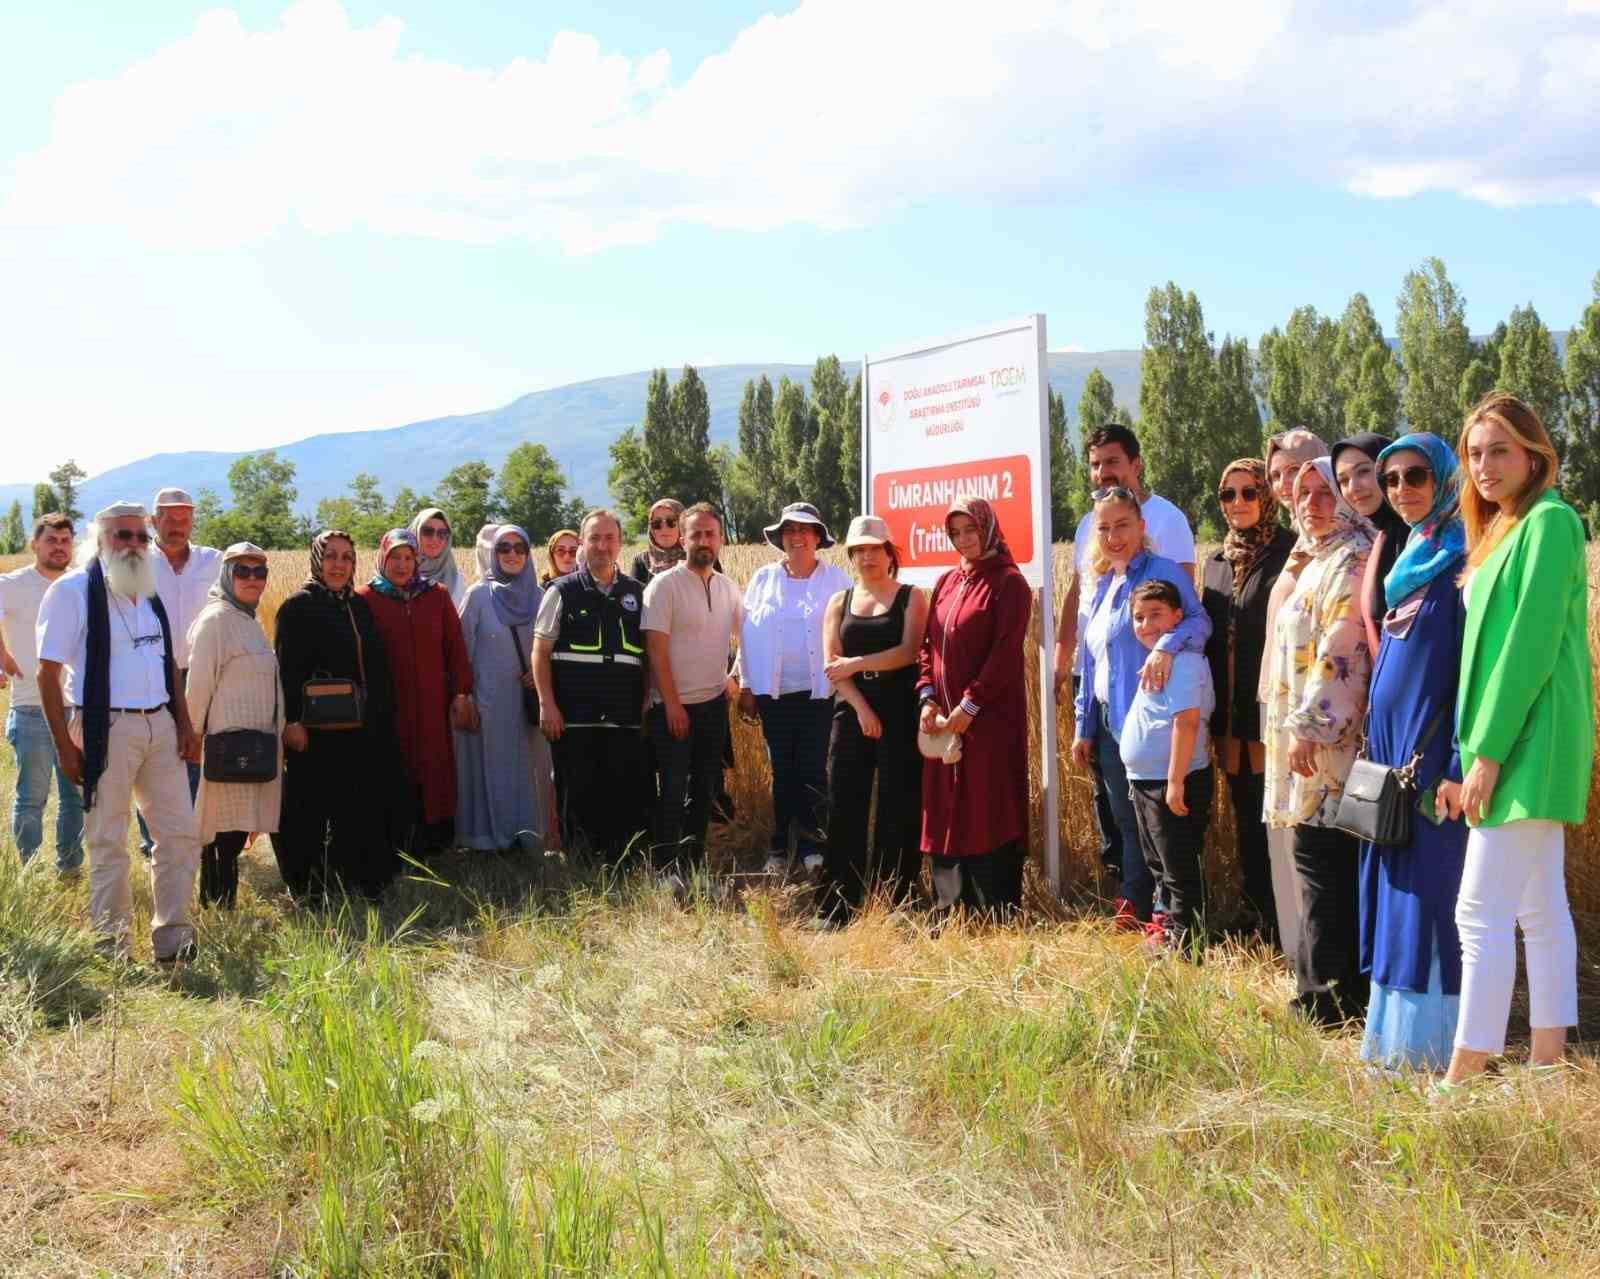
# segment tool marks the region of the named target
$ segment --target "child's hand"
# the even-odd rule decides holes
[[[1172,813],[1180,817],[1185,817],[1189,815],[1189,809],[1185,800],[1183,779],[1175,780],[1168,780],[1166,792],[1166,803]]]

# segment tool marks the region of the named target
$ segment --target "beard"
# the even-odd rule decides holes
[[[713,566],[716,560],[716,553],[707,547],[696,547],[688,551],[688,561],[694,568],[705,568]]]
[[[156,594],[156,581],[153,561],[149,554],[133,549],[125,551],[109,551],[101,557],[109,591],[118,595],[140,598],[147,598]]]

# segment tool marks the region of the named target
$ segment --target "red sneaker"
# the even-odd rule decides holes
[[[1151,920],[1142,926],[1147,938],[1157,941],[1164,941],[1166,934],[1166,916],[1164,912],[1157,911],[1152,914]]]
[[[1115,912],[1112,922],[1113,932],[1138,932],[1146,926],[1138,919],[1135,909],[1130,901],[1119,897],[1115,899]]]

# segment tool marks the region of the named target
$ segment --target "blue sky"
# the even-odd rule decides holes
[[[1212,329],[1255,337],[1304,302],[1335,313],[1360,289],[1390,332],[1402,275],[1429,254],[1444,258],[1480,332],[1530,300],[1554,329],[1576,322],[1600,265],[1600,160],[1592,114],[1600,95],[1600,0],[1322,5],[1242,0],[1221,9],[1173,0],[1012,0],[975,6],[806,0],[800,4],[491,4],[476,0],[310,0],[206,6],[166,0],[3,2],[0,100],[0,482],[31,481],[70,453],[93,472],[163,449],[263,447],[327,430],[376,427],[494,406],[529,390],[656,365],[844,356],[1041,310],[1054,349],[1137,347],[1148,287],[1171,279],[1199,294]]]

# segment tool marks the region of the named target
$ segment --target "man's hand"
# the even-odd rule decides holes
[[[4,688],[8,682],[9,678],[22,678],[24,674],[11,652],[7,651],[0,658],[0,688]]]
[[[1309,778],[1315,774],[1317,743],[1294,737],[1287,762],[1292,773]]]
[[[285,724],[282,735],[283,743],[286,749],[298,752],[302,752],[309,748],[309,734],[307,729],[303,724],[295,723]]]
[[[685,707],[680,701],[665,705],[665,716],[669,734],[676,740],[682,741],[687,740],[690,734],[690,717]]]
[[[1141,668],[1140,683],[1143,690],[1152,693],[1161,691],[1167,682],[1171,672],[1173,661],[1171,654],[1152,650]]]
[[[564,717],[558,707],[549,701],[541,700],[539,728],[546,740],[552,742],[558,741],[563,735],[565,726]]]
[[[58,744],[56,749],[58,765],[63,775],[76,785],[82,786],[84,778],[83,756],[81,750],[69,740]]]
[[[1166,790],[1165,799],[1169,809],[1175,816],[1184,817],[1189,815],[1189,809],[1185,799],[1183,779],[1169,779]]]
[[[177,733],[177,752],[180,758],[189,763],[199,764],[202,759],[203,736],[191,726],[181,726]]]

